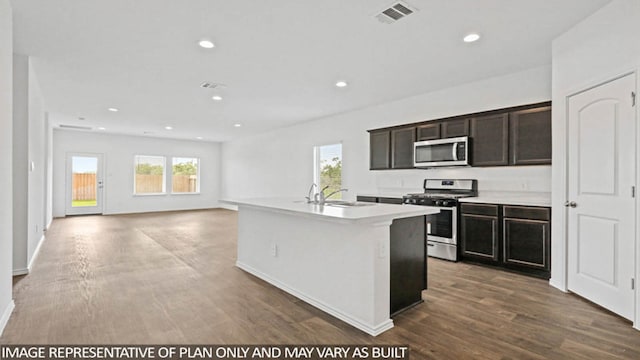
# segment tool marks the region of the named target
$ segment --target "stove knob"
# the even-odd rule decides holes
[[[444,206],[444,200],[437,200],[433,203],[437,206]]]

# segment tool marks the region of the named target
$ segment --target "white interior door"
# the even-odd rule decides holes
[[[103,210],[103,185],[102,166],[103,158],[101,154],[67,154],[67,170],[66,215],[102,214]]]
[[[634,190],[636,165],[636,128],[632,96],[635,86],[635,75],[631,74],[570,97],[568,104],[569,127],[568,147],[569,151],[568,170],[568,289],[628,319],[632,319],[634,310],[634,292],[632,284],[634,274],[635,214]]]

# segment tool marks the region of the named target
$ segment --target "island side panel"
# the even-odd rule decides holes
[[[391,261],[390,274],[390,294],[391,300],[390,307],[391,317],[422,302],[422,291],[427,287],[427,267],[425,221],[425,215],[417,217],[394,219],[391,228],[390,257]]]
[[[390,271],[389,254],[389,222],[374,224],[341,223],[324,218],[317,219],[274,212],[267,209],[240,205],[238,217],[238,255],[237,266],[350,324],[372,335],[376,335],[394,326],[389,316]]]

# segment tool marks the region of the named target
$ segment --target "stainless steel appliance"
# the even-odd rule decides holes
[[[460,137],[414,142],[414,167],[430,167],[453,166],[463,166],[470,165],[469,152],[469,138],[466,136]]]
[[[439,207],[440,213],[426,216],[426,230],[427,251],[429,256],[454,261],[458,261],[458,238],[457,234],[458,226],[458,198],[477,196],[477,180],[473,179],[424,179],[424,193],[408,194],[403,197],[403,203],[408,204]]]

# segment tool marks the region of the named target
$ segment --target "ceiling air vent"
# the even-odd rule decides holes
[[[201,89],[202,88],[209,89],[217,89],[226,88],[226,85],[223,84],[206,81],[200,84]]]
[[[66,129],[83,130],[92,130],[92,128],[90,127],[84,126],[66,125],[59,125],[60,128]]]
[[[417,9],[411,6],[404,2],[397,2],[374,16],[381,22],[389,24],[397,21],[417,11]]]

